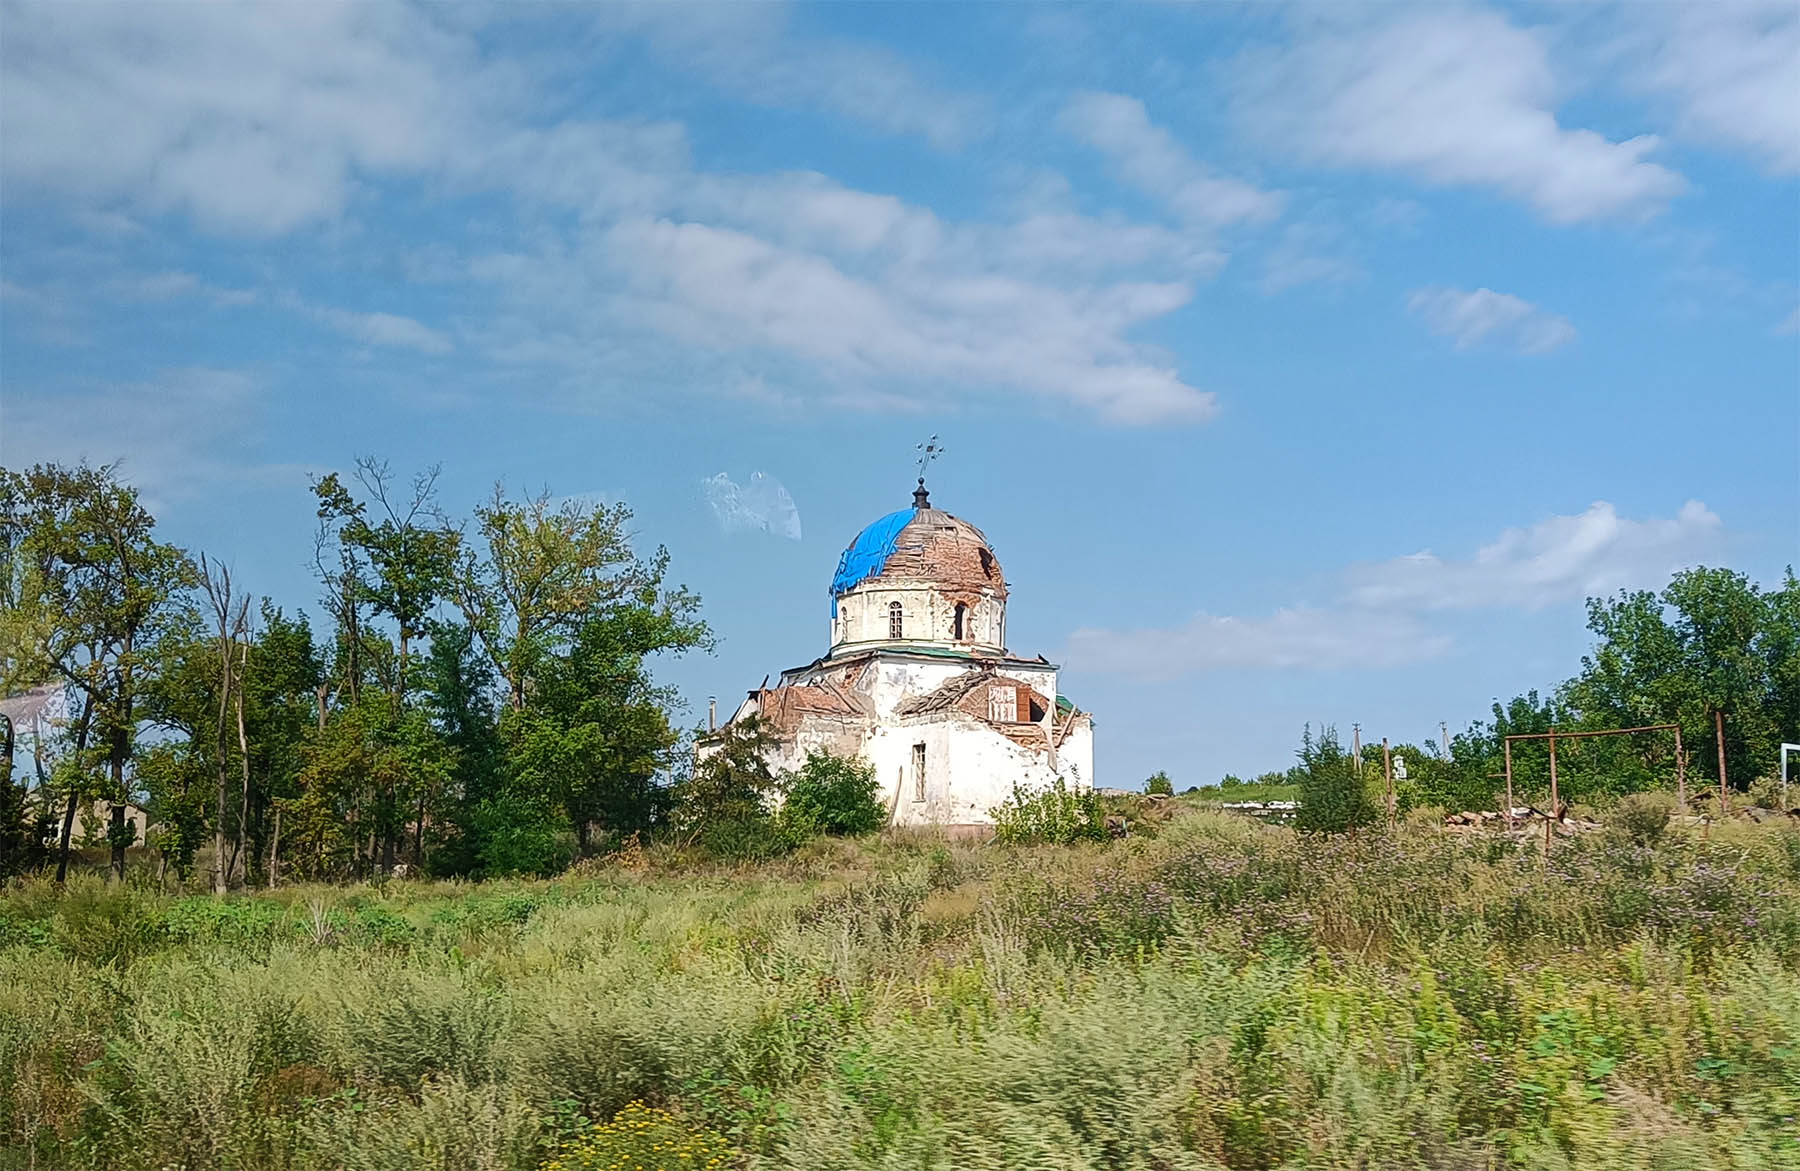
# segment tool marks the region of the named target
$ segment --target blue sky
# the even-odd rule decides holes
[[[1660,584],[1679,565],[1729,563],[1772,585],[1800,549],[1800,14],[1790,5],[858,5],[604,6],[5,5],[0,57],[0,462],[121,459],[178,543],[226,557],[249,588],[315,614],[308,478],[373,453],[403,472],[441,463],[445,504],[463,513],[493,486],[628,501],[645,545],[664,544],[721,638],[718,654],[669,665],[692,717],[824,649],[830,573],[861,525],[908,502],[914,445],[936,432],[950,449],[931,475],[934,502],[984,527],[1013,586],[1008,641],[1066,664],[1064,690],[1096,715],[1098,780],[1128,786],[1161,767],[1183,785],[1286,766],[1304,721],[1416,741],[1483,715],[1492,698],[1556,683],[1579,666],[1585,595]]]

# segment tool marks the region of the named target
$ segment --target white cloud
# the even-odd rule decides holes
[[[19,467],[41,462],[120,464],[121,475],[155,501],[184,496],[242,475],[244,465],[224,463],[223,453],[238,453],[252,439],[261,409],[262,385],[255,376],[240,370],[197,367],[162,371],[149,380],[113,383],[79,383],[56,390],[10,386],[5,401],[5,424],[0,429],[0,466]]]
[[[1011,224],[945,223],[927,209],[839,186],[813,175],[746,177],[681,172],[671,157],[667,170],[641,182],[604,183],[597,174],[567,190],[626,190],[653,215],[607,209],[585,217],[565,240],[546,234],[538,250],[482,256],[472,268],[507,297],[510,311],[488,325],[484,344],[516,360],[560,363],[575,371],[657,336],[674,345],[689,375],[700,355],[773,368],[789,391],[818,399],[885,405],[950,404],[967,394],[1004,393],[1077,406],[1122,423],[1203,420],[1215,410],[1213,395],[1188,384],[1159,351],[1129,340],[1130,330],[1187,303],[1193,276],[1216,265],[1218,256],[1205,246],[1171,246],[1171,233],[1075,216],[1033,216]],[[1154,271],[1165,279],[1127,279],[1120,268]],[[1034,249],[1033,241],[1060,234],[1057,248]],[[703,372],[714,386],[724,375],[716,369]]]
[[[792,498],[780,481],[757,470],[751,474],[746,484],[739,486],[724,471],[702,481],[702,489],[715,517],[725,532],[757,531],[794,541],[802,540],[801,519]]]
[[[1625,519],[1604,501],[1575,516],[1555,516],[1528,528],[1508,530],[1464,561],[1445,561],[1428,552],[1346,569],[1340,596],[1329,606],[1283,608],[1265,617],[1232,617],[1201,613],[1177,627],[1127,630],[1081,628],[1069,637],[1065,655],[1073,667],[1165,680],[1194,672],[1229,668],[1330,669],[1392,667],[1441,655],[1452,647],[1451,636],[1426,621],[1432,613],[1506,608],[1536,610],[1626,588],[1662,586],[1670,574],[1716,549],[1723,535],[1720,519],[1699,502],[1689,501],[1671,518]]]
[[[436,355],[450,352],[454,347],[447,336],[411,318],[383,312],[360,312],[331,307],[314,307],[308,311],[321,322],[353,339],[375,346],[413,350],[422,353]]]
[[[1671,572],[1716,549],[1723,534],[1720,518],[1699,501],[1688,501],[1673,518],[1630,519],[1619,516],[1613,504],[1599,501],[1579,515],[1553,517],[1527,528],[1509,529],[1465,561],[1445,561],[1426,551],[1349,571],[1349,600],[1362,607],[1437,610],[1507,607],[1536,609],[1630,587],[1659,586]]]
[[[7,36],[0,41],[0,96],[7,109],[5,176],[31,187],[74,191],[101,206],[114,200],[159,213],[184,211],[209,228],[244,234],[277,234],[337,216],[354,195],[359,172],[418,173],[442,163],[482,110],[469,96],[482,86],[449,84],[451,67],[473,81],[482,73],[470,42],[439,27],[421,8],[317,3],[280,5],[7,5]]]
[[[1574,341],[1578,334],[1569,320],[1513,295],[1482,288],[1472,291],[1440,287],[1418,290],[1409,297],[1408,308],[1421,318],[1433,333],[1453,339],[1456,349],[1466,349],[1488,341],[1528,354],[1546,353]]]
[[[1288,224],[1263,260],[1263,273],[1258,283],[1263,292],[1272,294],[1305,284],[1344,284],[1359,280],[1365,275],[1363,268],[1349,253],[1343,234],[1333,226],[1319,221]]]
[[[1737,148],[1760,159],[1772,173],[1800,174],[1800,9],[1791,3],[1759,4],[1714,0],[1707,3],[1668,5],[1646,11],[1664,19],[1634,22],[1641,37],[1654,29],[1661,33],[1638,66],[1638,84],[1671,97],[1677,106],[1677,132],[1685,138]]]
[[[1405,615],[1302,607],[1280,610],[1265,618],[1242,618],[1199,614],[1183,625],[1169,629],[1112,630],[1083,628],[1070,635],[1064,656],[1069,664],[1082,670],[1124,674],[1150,680],[1168,680],[1199,671],[1226,669],[1282,669],[1335,670],[1362,667],[1393,667],[1438,656],[1448,649],[1451,640]]]
[[[13,11],[3,59],[8,107],[7,189],[64,195],[88,212],[185,213],[202,231],[283,234],[338,222],[396,176],[438,183],[459,194],[511,193],[516,221],[496,223],[485,254],[459,261],[461,274],[498,292],[497,306],[458,325],[454,346],[495,364],[553,367],[568,395],[601,395],[627,371],[674,386],[773,381],[792,399],[913,409],[984,394],[1077,408],[1123,423],[1203,420],[1215,410],[1212,395],[1188,382],[1163,351],[1132,339],[1135,329],[1188,303],[1194,281],[1217,270],[1224,256],[1193,232],[1037,208],[1005,222],[951,222],[894,196],[849,188],[818,175],[717,173],[696,167],[683,127],[676,123],[542,118],[516,70],[488,63],[454,11],[325,6],[315,8],[195,6],[178,10],[31,6]],[[831,85],[720,58],[730,86],[763,84],[771,101],[866,102],[859,115],[951,143],[951,115],[876,69],[820,67]],[[275,293],[270,302],[310,316],[362,344],[446,354],[453,338],[433,321],[317,306]],[[695,21],[745,22],[742,36],[705,32],[725,47],[741,39],[750,58],[776,53],[765,15],[682,10],[643,17],[653,40]],[[115,295],[169,298],[194,289],[184,274],[168,274]],[[593,19],[631,27],[636,9]],[[124,135],[117,151],[71,146],[110,140]]]
[[[1166,204],[1179,217],[1190,224],[1210,226],[1244,222],[1266,222],[1280,214],[1284,197],[1237,179],[1216,174],[1193,157],[1168,131],[1151,123],[1142,101],[1121,94],[1089,92],[1071,98],[1058,120],[1064,130],[1110,159],[1125,182]]]
[[[926,82],[903,60],[880,48],[847,40],[796,35],[787,27],[790,8],[776,4],[693,4],[603,5],[594,17],[604,26],[644,35],[667,62],[741,98],[772,107],[826,110],[889,133],[918,136],[940,149],[958,148],[986,133],[993,114],[982,97],[950,91]]]
[[[1468,7],[1381,10],[1376,24],[1332,10],[1302,31],[1290,46],[1248,53],[1236,63],[1236,106],[1250,133],[1316,163],[1338,167],[1400,171],[1436,185],[1486,188],[1525,202],[1552,223],[1654,214],[1686,186],[1680,175],[1645,158],[1659,146],[1653,135],[1615,142],[1591,130],[1564,128],[1556,117],[1557,84],[1541,39],[1494,12]]]

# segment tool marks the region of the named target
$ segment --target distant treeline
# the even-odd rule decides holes
[[[1699,567],[1678,572],[1660,593],[1645,589],[1587,601],[1588,626],[1597,640],[1576,674],[1543,697],[1535,690],[1492,707],[1490,720],[1476,721],[1449,739],[1447,755],[1441,742],[1390,743],[1388,753],[1405,761],[1407,778],[1395,783],[1399,806],[1437,805],[1455,809],[1494,809],[1503,789],[1504,738],[1521,734],[1680,725],[1688,793],[1716,792],[1720,762],[1718,729],[1722,727],[1727,788],[1770,796],[1778,773],[1780,743],[1800,743],[1800,581],[1789,566],[1780,589],[1765,591],[1743,574],[1721,568]],[[1607,799],[1631,792],[1676,788],[1677,764],[1672,731],[1557,741],[1558,794],[1563,801]],[[1321,771],[1350,773],[1355,759],[1334,727],[1305,733],[1298,763],[1284,771],[1269,771],[1246,782],[1228,775],[1220,785],[1227,790],[1250,784],[1317,788]],[[1517,798],[1542,800],[1548,789],[1548,742],[1535,739],[1516,741],[1510,754]],[[1379,784],[1386,767],[1380,742],[1361,745],[1364,784]]]

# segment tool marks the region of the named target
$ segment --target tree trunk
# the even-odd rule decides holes
[[[281,821],[281,809],[278,805],[275,810],[273,838],[271,843],[267,881],[267,888],[272,890],[276,885],[278,878],[278,853],[280,841]]]
[[[73,772],[68,802],[61,831],[55,880],[58,885],[64,884],[70,854],[72,830],[80,789],[80,761],[84,754],[93,705],[92,693],[84,695],[82,712],[77,729],[75,752],[77,767]]]
[[[123,836],[126,820],[126,806],[124,800],[124,768],[128,747],[128,730],[131,706],[128,700],[124,705],[124,725],[113,731],[111,749],[111,776],[115,797],[111,805],[109,832],[111,840],[111,883],[123,883],[127,849]]]
[[[78,799],[78,789],[71,787],[61,829],[58,864],[55,879],[59,885],[65,882],[70,850],[72,830]]]
[[[228,877],[226,854],[226,805],[228,785],[228,756],[227,723],[232,677],[230,649],[226,631],[221,628],[221,665],[220,698],[217,720],[217,741],[214,850],[213,863],[213,887],[215,895],[221,896],[227,891]]]
[[[109,882],[115,884],[123,883],[126,857],[126,847],[123,840],[124,829],[127,823],[126,816],[126,805],[116,801],[111,804],[109,824],[109,837],[111,841],[111,870]]]
[[[249,886],[250,857],[245,851],[250,793],[250,763],[244,711],[244,681],[247,676],[247,664],[248,644],[247,639],[241,649],[235,701],[237,730],[239,743],[242,775],[242,789],[238,823],[238,834],[235,854],[243,860],[245,885]]]

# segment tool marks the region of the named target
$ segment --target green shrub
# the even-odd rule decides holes
[[[1072,791],[1059,776],[1049,787],[1036,791],[1026,790],[1016,785],[1007,801],[989,811],[996,821],[996,839],[1009,844],[1047,843],[1066,844],[1083,840],[1105,840],[1106,832],[1100,799],[1092,790]]]
[[[853,757],[841,757],[822,750],[809,751],[802,767],[789,778],[781,817],[790,833],[803,837],[815,834],[846,835],[869,833],[881,828],[887,822],[888,812],[877,796],[877,782],[873,765]]]
[[[1144,792],[1149,795],[1173,795],[1174,789],[1171,781],[1166,772],[1160,770],[1146,780]]]
[[[475,808],[470,823],[476,842],[481,876],[490,878],[517,875],[550,875],[567,866],[575,852],[574,833],[564,810],[544,798],[509,795],[486,799]]]

